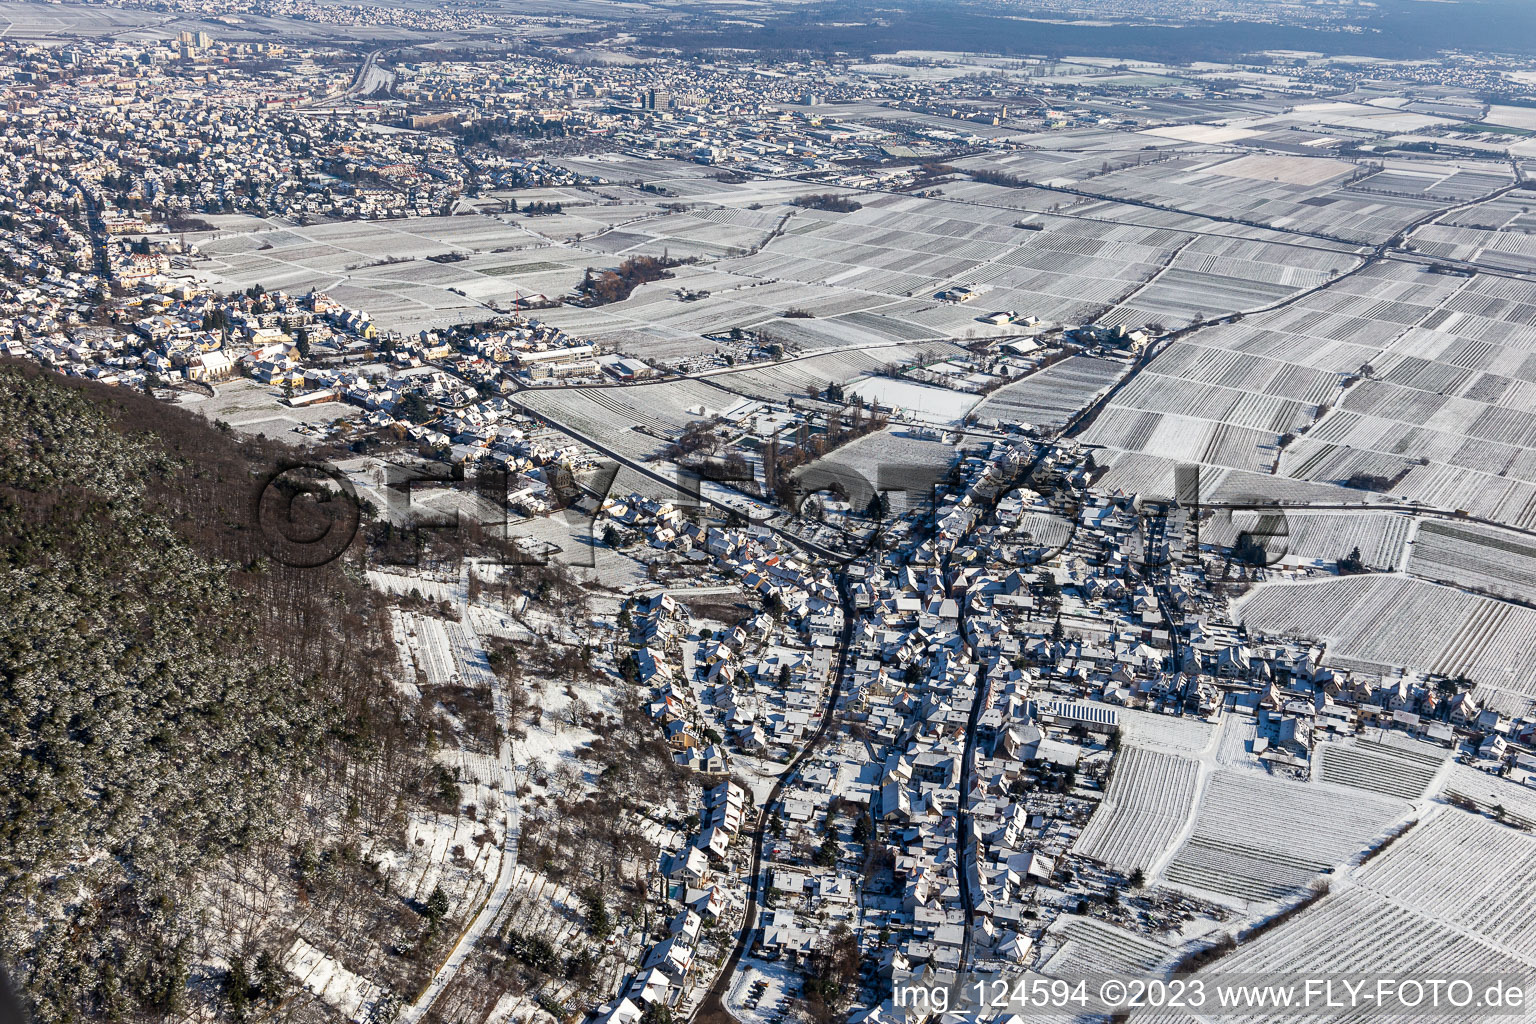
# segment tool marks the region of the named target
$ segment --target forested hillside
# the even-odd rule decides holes
[[[198,1011],[239,1019],[283,999],[290,982],[276,966],[293,907],[344,918],[403,987],[426,969],[410,953],[418,918],[368,869],[368,855],[398,841],[404,810],[435,797],[420,791],[425,756],[411,714],[387,678],[382,608],[346,558],[317,569],[288,568],[264,558],[248,521],[253,480],[283,453],[274,444],[235,440],[193,417],[140,394],[71,382],[6,362],[0,368],[0,820],[0,953],[37,1020],[152,1019]]]

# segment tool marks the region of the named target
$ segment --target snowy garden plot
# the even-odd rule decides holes
[[[435,617],[411,613],[403,616],[407,624],[407,635],[416,658],[418,668],[426,675],[429,686],[450,686],[456,683],[459,669],[453,643],[448,634],[444,621]]]
[[[520,864],[515,872],[507,900],[491,930],[495,933],[545,937],[557,951],[563,953],[582,945],[585,932],[584,915],[579,898],[570,888]],[[644,946],[644,936],[634,936],[627,927],[621,927],[604,946],[593,949],[598,961],[596,991],[614,992],[629,966],[636,964]],[[543,992],[531,991],[515,998],[515,1004],[508,1009],[507,1019],[528,1019],[527,1014],[538,1015],[536,997],[543,994],[562,1002],[579,994],[574,984],[556,982],[553,988]]]
[[[1234,611],[1249,628],[1280,635],[1318,637],[1328,640],[1327,658],[1411,668],[1452,677],[1464,675],[1478,684],[1478,700],[1520,713],[1536,698],[1536,610],[1403,576],[1361,575],[1298,583],[1265,583],[1234,604]]]
[[[444,622],[444,628],[452,648],[455,667],[459,672],[464,685],[477,688],[490,688],[496,680],[477,637],[457,622]]]
[[[1074,852],[1105,864],[1124,873],[1151,868],[1183,829],[1193,805],[1200,765],[1193,760],[1125,745],[1116,756],[1110,788],[1074,847]]]
[[[1147,750],[1184,755],[1198,755],[1210,745],[1216,731],[1215,727],[1199,718],[1159,714],[1126,707],[1117,708],[1121,740]]]
[[[1216,761],[1221,767],[1268,771],[1264,764],[1252,750],[1257,737],[1257,721],[1253,716],[1229,713],[1222,716],[1219,740],[1216,752]]]
[[[1274,901],[1307,886],[1318,873],[1356,854],[1408,808],[1403,801],[1317,784],[1305,784],[1250,772],[1221,769],[1212,774],[1205,787],[1193,832],[1163,873],[1163,881],[1245,901]]]
[[[465,804],[476,802],[485,822],[464,815],[412,812],[406,822],[406,847],[403,856],[388,858],[385,863],[392,888],[411,899],[423,901],[439,886],[450,903],[450,916],[459,917],[469,914],[495,878],[500,867],[502,832],[492,807],[497,787],[470,782],[461,793]],[[457,763],[463,759],[458,751],[447,752],[441,759]]]
[[[1437,753],[1381,744],[1358,738],[1350,743],[1321,743],[1316,750],[1314,776],[1318,781],[1357,788],[1414,801],[1423,796],[1446,761],[1448,753]]]

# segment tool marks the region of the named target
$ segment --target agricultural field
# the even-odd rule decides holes
[[[1194,803],[1200,769],[1199,761],[1142,749],[1126,744],[1116,756],[1110,788],[1074,847],[1074,852],[1127,874],[1138,869],[1148,872],[1167,850],[1186,824]]]
[[[596,310],[552,310],[548,321],[641,355],[667,357],[699,351],[706,335],[741,327],[804,350],[895,342],[979,338],[1007,333],[977,320],[978,313],[1005,308],[1064,322],[1187,324],[1193,317],[1257,309],[1323,283],[1356,264],[1348,249],[1326,243],[1298,245],[1288,238],[1252,229],[1221,230],[1201,216],[1172,217],[1190,228],[1171,231],[1166,223],[1117,222],[1106,210],[1093,217],[1051,217],[1019,190],[978,183],[961,184],[962,195],[939,198],[860,194],[862,209],[845,215],[793,208],[788,201],[808,190],[803,183],[754,181],[730,186],[688,174],[660,182],[689,201],[686,212],[668,213],[605,185],[613,210],[635,210],[627,220],[604,207],[574,206],[566,216],[519,221],[520,230],[537,233],[555,262],[603,266],[639,254],[699,259],[702,264],[678,270],[676,279],[645,286],[628,299]],[[936,301],[938,291],[964,282],[984,293],[973,308]],[[673,294],[682,285],[711,295],[681,304]],[[531,277],[516,284],[548,293],[559,283]],[[1014,225],[1025,208],[1043,230],[1025,232]],[[462,289],[471,296],[487,297],[487,286],[475,281]],[[595,208],[603,211],[609,225],[583,223]],[[782,318],[789,307],[812,313],[812,318]],[[570,161],[590,173],[597,162]]]
[[[1414,801],[1425,795],[1449,758],[1449,751],[1423,746],[1414,749],[1374,742],[1358,737],[1348,743],[1325,742],[1318,745],[1314,758],[1313,777],[1322,782],[1351,787]]]
[[[955,426],[962,422],[979,401],[976,396],[946,389],[907,381],[881,377],[867,379],[849,389],[849,393],[893,412],[899,418],[924,422],[942,426]]]
[[[283,403],[281,391],[248,378],[237,378],[218,384],[212,397],[205,397],[202,393],[186,391],[177,395],[177,403],[211,422],[224,422],[240,433],[250,436],[263,434],[268,437],[301,444],[308,442],[304,430],[360,418],[363,410],[348,404],[328,402],[295,409]]]
[[[1089,974],[1145,974],[1171,959],[1172,949],[1150,938],[1090,917],[1064,914],[1055,919],[1047,932],[1046,940],[1060,943],[1041,967],[1043,973],[1067,977]]]
[[[1190,756],[1199,755],[1210,747],[1218,729],[1205,721],[1194,717],[1158,714],[1127,707],[1116,708],[1122,741],[1146,750]]]
[[[1244,531],[1262,543],[1273,561],[1282,557],[1289,561],[1330,566],[1358,548],[1363,564],[1376,569],[1405,568],[1406,554],[1408,540],[1413,521],[1409,516],[1391,512],[1311,512],[1289,508],[1270,512],[1219,509],[1200,524],[1200,543],[1230,547]]]
[[[1529,788],[1466,765],[1452,764],[1447,774],[1443,792],[1445,799],[1466,801],[1487,813],[1495,813],[1501,809],[1508,820],[1525,829],[1536,831],[1536,792]]]
[[[1215,753],[1216,763],[1223,767],[1262,771],[1269,770],[1252,749],[1258,737],[1257,722],[1253,716],[1234,714],[1222,715],[1218,744]]]
[[[446,687],[456,685],[460,666],[455,655],[454,644],[447,631],[445,623],[441,618],[411,613],[402,613],[409,649],[417,671],[424,675],[427,683],[434,687]]]
[[[790,399],[802,400],[819,396],[829,383],[847,384],[864,377],[899,368],[908,362],[929,363],[964,351],[944,341],[897,345],[891,345],[833,352],[778,362],[767,366],[741,368],[707,377],[711,384],[746,397],[783,405]]]
[[[958,456],[956,448],[944,442],[919,437],[901,429],[886,429],[854,440],[797,470],[797,477],[803,479],[807,487],[822,486],[835,480],[848,491],[851,507],[861,509],[877,489],[887,494],[893,516],[899,516],[908,510],[931,502],[935,486]]]
[[[1273,978],[1282,974],[1319,977],[1344,974],[1380,973],[1419,978],[1444,978],[1475,973],[1530,974],[1528,962],[1468,932],[1387,899],[1366,888],[1354,887],[1329,895],[1219,961],[1215,969],[1226,975],[1244,975],[1254,978]],[[1287,1021],[1325,1019],[1316,1014],[1299,1019],[1296,1009],[1245,1012],[1226,1011],[1220,1019],[1253,1024],[1280,1024]],[[1197,1018],[1169,1011],[1135,1017],[1139,1020],[1184,1024]],[[1366,1010],[1347,1014],[1331,1010],[1326,1019],[1346,1021],[1393,1018]],[[1419,1015],[1416,1019],[1446,1023],[1470,1019],[1465,1010]]]
[[[1157,481],[1150,460],[1184,461],[1290,478],[1334,489],[1334,501],[1380,501],[1378,493],[1340,486],[1361,474],[1384,478],[1391,496],[1523,527],[1536,524],[1536,415],[1528,412],[1536,389],[1536,371],[1517,334],[1536,319],[1536,287],[1506,278],[1438,276],[1417,265],[1387,261],[1280,308],[1182,337],[1149,363],[1147,380],[1125,388],[1081,437],[1107,447],[1102,460],[1114,467],[1130,459],[1139,478]],[[1191,407],[1212,418],[1222,432],[1187,414]]]
[[[625,387],[563,388],[522,391],[517,401],[534,414],[547,417],[554,426],[566,425],[581,435],[591,437],[629,457],[643,459],[655,453],[692,422],[709,418],[739,403],[738,399],[699,380],[679,380]]]
[[[1449,809],[1419,824],[1358,873],[1360,883],[1399,906],[1462,929],[1501,951],[1529,961],[1536,957],[1536,932],[1529,925],[1536,916],[1536,837],[1485,818]]]
[[[1464,675],[1476,684],[1478,701],[1507,713],[1526,713],[1536,696],[1536,610],[1399,575],[1370,574],[1296,583],[1264,583],[1234,604],[1234,611],[1249,628],[1286,636],[1325,638],[1327,642],[1326,662],[1347,667],[1407,668],[1453,677]]]
[[[1401,329],[1361,363],[1369,371],[1283,455],[1279,472],[1306,479],[1340,481],[1356,473],[1373,473],[1394,480],[1391,493],[1403,499],[1522,527],[1536,523],[1536,414],[1530,412],[1536,372],[1520,333],[1536,314],[1536,286],[1508,279],[1480,276],[1451,284],[1429,281],[1425,271],[1395,270],[1394,277],[1418,276],[1424,287],[1410,303],[1406,295],[1391,304],[1406,307],[1393,315]]]
[[[1530,198],[1518,191],[1456,211],[1450,215],[1416,230],[1413,235],[1415,249],[1433,256],[1478,262],[1493,268],[1518,271],[1536,268],[1536,246],[1532,234],[1536,229]]]
[[[1304,290],[1320,287],[1359,263],[1331,249],[1198,234],[1179,247],[1160,271],[1099,319],[1107,325],[1137,327],[1147,323],[1185,324],[1235,312],[1261,310]]]
[[[1109,389],[1129,368],[1125,363],[1083,356],[1072,356],[1024,378],[1004,385],[987,397],[974,411],[981,424],[1025,424],[1042,428],[1061,427],[1072,415]]]
[[[1161,153],[1144,163],[1141,154],[1114,162],[1109,172],[1056,176],[1042,183],[1068,185],[1110,199],[1180,210],[1197,210],[1208,216],[1325,239],[1354,243],[1379,243],[1435,212],[1446,192],[1471,199],[1510,183],[1510,176],[1484,173],[1459,177],[1462,167],[1449,161],[1436,165],[1436,173],[1394,187],[1390,179],[1372,188],[1363,169],[1328,156],[1234,156],[1231,152],[1193,151]],[[1250,131],[1287,126],[1327,125],[1392,131],[1444,122],[1437,118],[1348,104],[1302,104],[1291,113],[1252,119],[1240,126]],[[1419,169],[1415,163],[1387,160],[1387,169]],[[1006,159],[1000,162],[1003,171],[1020,175]]]
[[[1308,886],[1318,874],[1356,854],[1409,808],[1404,801],[1321,784],[1306,784],[1246,771],[1221,769],[1214,772],[1205,785],[1192,834],[1163,871],[1161,881],[1244,903],[1280,900]]]
[[[367,311],[382,329],[405,332],[486,318],[493,314],[484,302],[497,297],[509,303],[517,292],[568,291],[578,280],[587,256],[563,259],[560,249],[497,216],[469,215],[332,223],[304,227],[282,226],[201,236],[197,241],[205,257],[195,268],[212,283],[232,290],[260,284],[269,290],[301,294],[320,289],[345,306]],[[435,263],[425,257],[456,252],[471,258],[455,263]],[[513,274],[508,267],[557,268]],[[476,272],[477,265],[496,271],[485,277]]]
[[[1524,600],[1536,591],[1536,545],[1503,531],[1471,524],[1424,521],[1415,534],[1411,558],[1404,566],[1404,570],[1425,579],[1476,590],[1483,593]]]

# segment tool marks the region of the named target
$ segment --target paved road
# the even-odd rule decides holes
[[[735,944],[723,968],[699,1003],[694,1016],[697,1021],[733,1021],[725,1005],[725,997],[739,962],[749,946],[757,921],[762,892],[763,852],[770,808],[779,802],[786,785],[794,779],[800,766],[821,745],[831,728],[842,693],[848,653],[850,649],[856,610],[844,573],[835,573],[844,620],[839,639],[833,682],[817,729],[778,778],[758,814],[757,822],[752,834],[753,848],[747,905]],[[568,434],[600,454],[679,491],[685,490],[674,480],[646,465],[615,451],[595,438],[575,429],[542,411],[533,410],[553,427]],[[788,543],[815,556],[821,563],[843,568],[851,559],[779,527],[766,525],[767,529]],[[728,504],[700,495],[698,500],[726,512],[732,511]]]
[[[385,51],[381,49],[370,52],[346,88],[339,92],[313,98],[297,105],[301,107],[328,106],[346,99],[365,96],[370,94],[382,86],[387,86],[393,79],[392,73],[378,66],[378,59]]]
[[[961,954],[960,971],[965,972],[973,957],[975,913],[978,894],[971,889],[969,867],[976,859],[976,837],[974,833],[974,820],[968,805],[968,795],[974,785],[974,765],[977,730],[988,684],[986,666],[972,655],[977,664],[976,693],[968,718],[963,752],[960,797],[957,807],[957,844],[959,851],[959,887],[965,919]],[[1012,491],[1019,482],[1032,479],[1045,455],[1052,449],[1047,445],[1040,445],[1031,463],[1004,483],[999,484],[980,515],[974,520],[973,529],[992,515],[1001,498]],[[965,637],[965,623],[969,610],[969,602],[962,598],[957,626],[961,638]],[[941,561],[947,587],[949,583],[951,550]]]
[[[785,786],[795,778],[801,765],[821,744],[831,728],[842,692],[847,657],[850,649],[856,610],[844,574],[836,574],[844,620],[839,639],[834,681],[819,726],[777,780],[759,811],[753,834],[753,847],[747,907],[735,943],[723,968],[700,1002],[694,1019],[701,1022],[718,1022],[734,1020],[725,1003],[725,997],[741,959],[749,947],[757,922],[763,882],[763,854],[770,808],[779,803]]]

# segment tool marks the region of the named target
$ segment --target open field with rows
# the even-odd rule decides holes
[[[1067,977],[1086,974],[1139,974],[1148,972],[1170,959],[1172,950],[1162,943],[1093,918],[1064,914],[1057,918],[1048,931],[1047,939],[1061,943],[1043,966],[1044,973]]]
[[[1099,861],[1125,874],[1138,869],[1145,871],[1151,868],[1183,829],[1194,803],[1200,765],[1197,761],[1125,745],[1117,755],[1110,788],[1074,847],[1074,853]]]
[[[832,352],[756,367],[743,368],[711,375],[707,379],[711,385],[749,398],[783,404],[792,398],[799,400],[819,396],[829,383],[845,384],[882,371],[888,367],[899,367],[910,362],[928,363],[963,352],[950,343],[930,341]]]
[[[1082,356],[1072,356],[1024,378],[1004,385],[992,393],[975,410],[979,423],[1028,424],[1046,428],[1063,426],[1073,414],[1105,391],[1130,368],[1124,363]]]
[[[1304,510],[1285,509],[1272,512],[1230,511],[1219,510],[1201,524],[1200,537],[1202,544],[1232,546],[1243,531],[1260,540],[1273,559],[1282,555],[1304,562],[1319,562],[1329,566],[1358,548],[1363,563],[1374,568],[1404,567],[1406,558],[1405,547],[1413,520],[1404,514],[1387,512],[1308,512]]]
[[[1188,210],[1256,225],[1360,243],[1380,243],[1448,202],[1463,201],[1487,194],[1511,181],[1506,170],[1478,163],[1475,170],[1447,162],[1436,165],[1429,175],[1412,174],[1420,167],[1406,161],[1387,161],[1388,171],[1407,170],[1412,177],[1401,181],[1378,175],[1374,185],[1361,168],[1327,156],[1234,155],[1231,151],[1191,151],[1118,157],[1107,174],[1099,153],[1092,159],[1046,165],[1039,154],[1027,152],[998,159],[989,156],[989,167],[1044,185],[1073,187],[1115,200]],[[1321,125],[1389,130],[1401,123],[1404,130],[1436,123],[1440,119],[1351,104],[1305,104],[1288,113],[1250,119],[1235,130],[1247,137],[1269,128]]]
[[[1306,887],[1320,872],[1355,855],[1408,808],[1403,801],[1323,785],[1294,782],[1253,772],[1219,769],[1206,782],[1193,833],[1163,872],[1161,880],[1231,899],[1260,902],[1279,899]]]
[[[454,645],[447,632],[444,620],[436,617],[404,612],[402,616],[407,628],[407,641],[417,669],[425,674],[428,684],[435,686],[450,686],[455,684],[454,677],[460,670],[455,654]]]
[[[1267,771],[1263,763],[1253,751],[1253,747],[1258,737],[1256,718],[1247,715],[1227,714],[1222,716],[1218,743],[1215,755],[1217,764],[1223,767]]]
[[[1388,312],[1400,330],[1363,361],[1371,371],[1283,455],[1279,472],[1312,480],[1340,480],[1360,471],[1401,479],[1390,492],[1402,498],[1524,527],[1536,524],[1536,413],[1530,412],[1536,392],[1536,359],[1526,335],[1536,316],[1536,285],[1486,276],[1435,283],[1425,271],[1405,268],[1392,272],[1397,281],[1417,280],[1423,287],[1415,295],[1392,299],[1393,310],[1364,311],[1380,319]]]
[[[1529,926],[1536,917],[1536,837],[1484,818],[1449,809],[1424,821],[1371,862],[1358,874],[1361,884],[1397,904],[1436,920],[1467,930],[1502,951],[1536,963],[1536,930]]]
[[[1426,579],[1469,588],[1488,593],[1526,600],[1536,591],[1536,543],[1492,529],[1471,524],[1426,521],[1421,524],[1415,536],[1411,558],[1404,567],[1408,572]]]
[[[1536,697],[1536,611],[1399,575],[1375,574],[1297,583],[1264,583],[1234,605],[1237,614],[1249,628],[1287,636],[1324,638],[1328,644],[1326,659],[1329,663],[1405,667],[1453,677],[1464,675],[1478,684],[1477,697],[1486,706],[1496,706],[1508,712],[1526,709]]]
[[[1449,757],[1449,751],[1440,751],[1436,748],[1409,749],[1399,746],[1391,746],[1356,738],[1352,743],[1321,743],[1315,752],[1314,776],[1318,781],[1357,788],[1413,801],[1424,795]]]
[[[1269,473],[1335,488],[1335,500],[1375,500],[1371,494],[1337,486],[1359,473],[1394,479],[1391,495],[1522,527],[1536,524],[1536,380],[1536,356],[1523,336],[1536,320],[1536,285],[1483,275],[1468,279],[1434,274],[1417,265],[1386,262],[1276,310],[1200,331],[1177,341],[1150,363],[1147,378],[1124,389],[1082,437],[1107,447],[1103,460],[1116,467],[1131,459],[1137,478],[1158,483],[1150,459],[1162,459]],[[1229,433],[1223,437],[1195,417],[1210,417]]]
[[[1472,802],[1481,810],[1490,813],[1501,807],[1507,819],[1530,830],[1536,830],[1536,790],[1466,765],[1452,764],[1448,771],[1443,791],[1447,799],[1455,798]]]
[[[843,446],[795,471],[808,489],[838,482],[848,491],[850,504],[860,510],[877,489],[886,492],[894,516],[909,509],[932,502],[934,487],[956,458],[956,449],[947,443],[917,437],[903,430],[888,429],[866,435]]]
[[[1357,887],[1330,894],[1301,913],[1221,959],[1216,967],[1222,974],[1269,978],[1284,974],[1319,977],[1349,973],[1381,973],[1417,978],[1444,978],[1475,973],[1511,973],[1529,975],[1531,965],[1456,927],[1387,899],[1367,889]],[[1371,1008],[1300,1015],[1296,1009],[1222,1012],[1221,1020],[1258,1024],[1278,1024],[1297,1020],[1347,1022],[1394,1019]],[[1465,1009],[1431,1013],[1427,1009],[1414,1015],[1413,1020],[1441,1024],[1472,1019]],[[1172,1012],[1136,1016],[1136,1020],[1183,1023],[1196,1018]]]
[[[564,424],[629,456],[639,458],[653,454],[690,423],[705,419],[738,403],[727,393],[696,380],[675,380],[624,388],[560,388],[524,391],[516,400],[533,413],[547,416],[557,425]]]
[[[1183,755],[1198,755],[1209,747],[1217,729],[1203,720],[1189,716],[1178,716],[1155,713],[1128,707],[1120,707],[1116,709],[1119,720],[1120,736],[1123,741],[1146,750]]]

